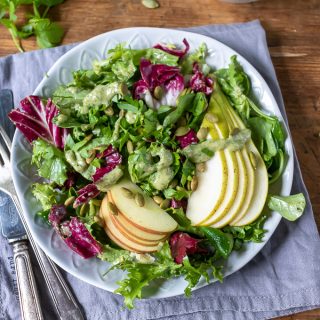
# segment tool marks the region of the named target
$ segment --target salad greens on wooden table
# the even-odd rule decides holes
[[[93,62],[93,69],[73,71],[73,82],[57,88],[51,97],[28,96],[19,103],[21,108],[10,111],[9,117],[32,145],[32,160],[44,182],[33,184],[33,193],[43,208],[37,214],[52,226],[70,248],[84,258],[96,257],[111,263],[110,269],[127,270],[126,278],[120,282],[116,292],[124,296],[126,306],[132,309],[135,298],[141,298],[142,289],[154,280],[183,276],[188,283],[184,294],[189,295],[202,276],[208,281],[213,277],[222,281],[224,262],[234,250],[241,250],[245,242],[262,242],[265,231],[262,226],[268,217],[266,206],[292,221],[301,216],[306,204],[302,194],[287,197],[268,194],[268,185],[278,180],[285,168],[286,156],[284,145],[285,135],[278,117],[265,114],[258,106],[252,94],[250,80],[234,55],[226,69],[214,70],[206,63],[207,48],[205,44],[189,54],[189,43],[184,38],[182,50],[170,44],[158,44],[151,48],[136,50],[120,44],[108,51],[106,60]]]

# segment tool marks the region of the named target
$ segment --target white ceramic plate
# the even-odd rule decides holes
[[[191,51],[198,47],[203,41],[207,44],[209,51],[208,64],[215,68],[227,67],[231,55],[237,54],[240,62],[250,77],[254,92],[260,104],[265,111],[282,119],[281,113],[273,96],[265,81],[255,69],[241,56],[225,45],[211,38],[188,32],[154,28],[130,28],[112,31],[95,37],[79,45],[68,52],[57,61],[35,90],[34,94],[46,97],[50,96],[58,85],[67,83],[72,80],[71,71],[81,69],[89,69],[93,60],[104,58],[107,51],[119,43],[126,42],[128,46],[136,49],[151,47],[155,44],[160,42],[181,44],[183,37],[187,39],[191,47]],[[117,287],[116,282],[124,277],[123,271],[111,271],[105,278],[101,275],[108,269],[108,264],[95,258],[85,260],[68,248],[54,231],[43,224],[41,220],[34,215],[40,209],[31,192],[31,185],[37,180],[35,170],[30,167],[31,151],[30,146],[18,131],[14,135],[12,161],[12,172],[15,186],[26,216],[27,222],[34,238],[47,255],[61,267],[70,273],[84,281],[108,291],[114,291]],[[271,236],[282,218],[274,212],[265,224],[267,231],[263,243],[258,244],[248,243],[243,253],[233,253],[228,260],[225,270],[225,275],[229,275],[238,270],[251,260],[262,248]],[[186,284],[183,279],[179,278],[158,283],[144,292],[144,296],[156,298],[173,296],[182,294]],[[283,195],[289,195],[291,190],[293,174],[293,161],[292,144],[288,133],[285,145],[288,156],[288,162],[281,179],[275,187]],[[201,280],[197,288],[204,286],[205,282]]]

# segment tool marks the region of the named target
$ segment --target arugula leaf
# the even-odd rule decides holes
[[[163,127],[167,127],[177,122],[177,121],[187,110],[192,104],[196,94],[190,93],[180,96],[178,100],[177,108],[170,113],[166,116],[163,122]]]
[[[64,153],[54,146],[41,139],[38,139],[33,142],[33,146],[32,163],[36,164],[38,168],[38,174],[42,177],[47,179],[51,182],[55,182],[59,185],[63,185],[63,184],[67,179],[67,163],[64,156]]]
[[[289,196],[275,196],[277,195],[270,196],[268,203],[268,207],[272,210],[276,211],[280,214],[286,219],[290,221],[294,221],[298,219],[303,213],[306,205],[306,201],[304,195],[301,193]]]
[[[150,109],[148,111],[144,113],[144,125],[143,130],[146,136],[148,136],[156,130],[157,128],[158,123],[157,114],[154,110]]]
[[[222,231],[221,230],[210,227],[198,227],[204,234],[206,238],[218,251],[222,256],[222,257],[226,259],[230,254],[233,248],[233,243],[234,243],[232,235],[229,234]]]
[[[191,194],[191,191],[187,191],[186,189],[182,188],[180,188],[177,190],[170,188],[169,189],[165,189],[163,192],[164,196],[168,199],[173,199],[180,200],[184,198],[189,198]]]

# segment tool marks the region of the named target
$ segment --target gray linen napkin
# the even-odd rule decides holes
[[[187,320],[222,319],[235,320],[265,319],[320,307],[320,241],[306,189],[301,176],[299,165],[295,156],[295,172],[292,193],[303,192],[307,198],[307,207],[304,216],[295,223],[282,221],[273,236],[261,252],[247,265],[239,271],[225,279],[223,284],[215,283],[194,292],[191,298],[180,296],[163,299],[137,301],[135,310],[130,311],[123,309],[121,297],[89,285],[68,274],[64,274],[85,312],[87,319],[128,319],[132,320],[163,319]],[[264,30],[258,20],[249,23],[229,25],[215,25],[190,28],[186,30],[203,34],[219,40],[237,51],[256,67],[268,83],[281,109],[282,115],[286,118],[282,97],[268,51]],[[0,88],[13,88],[16,106],[24,96],[32,93],[44,74],[59,57],[75,45],[70,45],[51,49],[19,54],[0,59]],[[0,281],[1,285],[0,296],[0,319],[19,319],[19,314],[15,280],[12,265],[12,250],[0,237]],[[40,288],[46,315],[45,319],[56,319],[46,291],[42,284]],[[0,210],[11,210],[7,200],[2,196],[0,200]],[[39,286],[42,282],[40,271],[36,268]]]

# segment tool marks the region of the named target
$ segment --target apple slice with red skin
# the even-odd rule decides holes
[[[143,245],[129,239],[122,233],[120,231],[113,223],[112,219],[110,218],[110,214],[108,211],[105,221],[105,230],[110,239],[116,243],[119,246],[124,249],[128,250],[132,252],[143,253],[149,253],[154,252],[158,250],[158,244],[152,245]]]
[[[141,189],[130,181],[124,179],[119,183],[111,187],[108,193],[111,200],[117,208],[120,214],[133,225],[138,228],[149,233],[166,236],[165,235],[173,232],[178,226],[177,222],[165,211],[156,204],[153,199],[144,194]],[[133,198],[127,198],[122,191],[122,187],[128,189],[135,194],[140,193],[144,199],[144,205],[141,207],[137,204]]]

